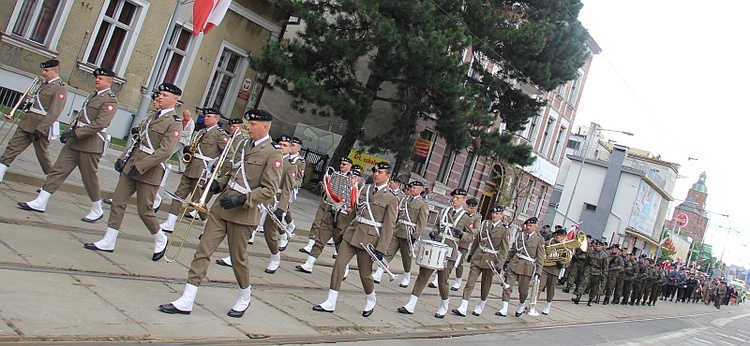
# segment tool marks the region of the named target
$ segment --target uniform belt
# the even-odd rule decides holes
[[[528,256],[524,255],[520,253],[516,253],[516,256],[520,258],[531,262],[534,263],[536,262],[536,260]]]
[[[251,192],[251,189],[249,188],[244,187],[232,180],[230,182],[229,180],[228,187],[231,189],[242,194],[247,194]]]
[[[445,233],[441,236],[446,240],[450,240],[456,242],[460,241],[460,238],[457,238],[447,234],[448,233]]]
[[[499,251],[490,249],[480,245],[479,248],[479,249],[485,253],[494,254],[492,255],[496,255],[500,252]]]
[[[152,155],[154,153],[154,149],[148,147],[144,145],[140,145],[139,150],[148,154],[148,155]]]
[[[47,111],[34,107],[32,107],[28,110],[31,112],[36,113],[42,115],[47,115]]]
[[[354,219],[360,223],[375,227],[382,227],[382,223],[371,220],[362,216],[358,216]]]
[[[398,219],[398,221],[396,222],[403,224],[407,226],[410,226],[414,227],[417,225],[413,222],[412,222],[402,219]]]
[[[200,154],[196,152],[197,153],[194,153],[193,157],[201,160],[204,161],[208,162],[209,161],[215,160],[215,158],[208,157],[204,155]]]

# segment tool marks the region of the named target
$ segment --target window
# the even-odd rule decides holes
[[[542,184],[539,195],[537,200],[537,204],[535,210],[534,216],[538,216],[541,215],[542,209],[542,207],[545,201],[548,187],[549,186]]]
[[[588,212],[595,212],[597,207],[597,206],[592,204],[586,203],[584,201],[584,210]]]
[[[557,159],[561,153],[562,149],[561,143],[565,140],[566,134],[567,129],[566,128],[561,126],[561,127],[556,138],[554,147],[551,159],[553,160],[551,161],[557,161]]]
[[[477,158],[477,154],[473,151],[469,151],[461,174],[460,181],[458,186],[468,191],[469,185],[471,182],[471,178],[475,169]]]
[[[421,176],[425,176],[426,167],[432,152],[432,148],[434,141],[435,137],[435,133],[429,130],[425,129],[420,133],[420,139],[422,139],[430,142],[430,143],[427,155],[423,157],[415,155],[412,156],[412,161],[414,161],[414,165],[411,171]]]
[[[220,110],[225,114],[229,114],[235,97],[232,97],[237,86],[237,77],[243,75],[246,66],[245,57],[247,56],[241,54],[239,49],[232,48],[225,42],[221,50],[215,66],[208,90],[203,102],[203,107],[212,107]]]
[[[184,67],[188,64],[189,51],[192,47],[192,30],[181,25],[176,24],[168,42],[163,62],[158,74],[159,78],[156,80],[179,85],[185,85],[181,82],[187,72]]]
[[[455,161],[455,157],[456,153],[451,147],[448,147],[443,155],[439,168],[436,180],[444,184],[447,184],[449,179],[453,163]]]
[[[552,133],[555,123],[554,119],[550,118],[546,125],[546,126],[542,135],[542,140],[539,149],[539,153],[547,158],[548,147]]]
[[[98,25],[87,50],[85,62],[94,66],[112,69],[119,76],[123,75],[137,37],[148,4],[140,0],[110,0],[103,8]]]
[[[572,84],[570,93],[568,96],[568,102],[572,107],[576,108],[577,104],[576,104],[579,94],[583,76],[581,72],[579,70],[578,76]]]
[[[7,40],[20,45],[28,44],[30,49],[42,47],[52,50],[56,50],[58,41],[73,2],[72,0],[23,0],[17,2],[12,12],[6,32],[10,33],[9,37],[4,36],[2,40]],[[48,53],[43,55],[47,57],[54,57]],[[14,39],[22,39],[21,43]]]
[[[528,139],[532,146],[533,146],[534,143],[536,139],[536,132],[537,124],[539,120],[540,116],[536,115],[532,117],[531,118],[529,125],[528,123],[523,134],[524,138]]]

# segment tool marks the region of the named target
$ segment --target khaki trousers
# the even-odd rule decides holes
[[[546,293],[546,302],[552,302],[555,293],[556,285],[558,280],[558,276],[547,272],[543,272],[541,276],[539,285],[540,289],[544,288]]]
[[[514,286],[517,282],[519,293],[519,302],[524,303],[528,295],[529,287],[531,276],[524,275],[515,273],[514,271],[509,269],[507,272],[507,283],[511,286],[504,290],[502,294],[502,301],[509,301]]]
[[[232,269],[239,287],[243,289],[249,287],[250,283],[250,275],[246,250],[247,248],[247,240],[249,239],[253,226],[237,224],[220,218],[214,214],[209,214],[206,223],[203,235],[191,263],[188,275],[188,283],[199,286],[206,275],[208,267],[211,262],[211,256],[226,237],[228,242],[230,256],[232,260]]]
[[[482,301],[487,299],[492,285],[493,275],[492,269],[483,269],[476,265],[471,264],[466,284],[463,291],[463,299],[468,300],[470,299],[474,288],[476,283],[481,275],[481,282],[480,297]]]
[[[174,193],[177,196],[187,200],[191,192],[195,190],[195,194],[192,197],[191,201],[197,201],[202,193],[203,192],[201,188],[195,189],[200,179],[194,178],[189,178],[182,174],[179,185]],[[173,200],[170,206],[169,213],[174,215],[181,216],[180,214],[183,210],[184,206],[179,201]]]
[[[160,229],[159,221],[153,210],[153,204],[155,196],[159,188],[159,185],[151,185],[128,178],[125,174],[120,174],[119,179],[114,192],[108,220],[108,227],[119,230],[123,220],[127,206],[127,202],[134,193],[137,194],[137,208],[138,214],[144,224],[151,234],[156,234]]]
[[[449,295],[449,290],[448,279],[455,264],[454,260],[448,260],[446,268],[442,270],[437,270],[438,280],[438,287],[440,294],[442,300],[448,299]],[[430,278],[435,270],[422,267],[420,267],[419,272],[412,291],[412,294],[418,297],[420,296],[423,290],[427,285],[430,280]]]
[[[411,252],[409,246],[409,241],[406,239],[404,239],[393,236],[385,254],[384,259],[386,263],[390,263],[396,255],[396,251],[399,251],[402,260],[402,264],[405,272],[411,272],[412,266],[412,261]]]
[[[367,294],[374,292],[374,282],[372,276],[372,268],[373,262],[369,254],[363,249],[357,248],[351,245],[348,241],[344,240],[339,246],[338,251],[338,255],[335,261],[333,269],[329,289],[339,291],[343,280],[346,267],[353,257],[356,256],[359,273],[364,292]]]
[[[9,141],[5,151],[0,159],[0,163],[1,163],[9,167],[16,157],[28,148],[28,146],[33,144],[37,158],[44,173],[46,176],[52,169],[53,165],[49,157],[48,151],[49,141],[47,136],[43,136],[38,141],[34,141],[33,133],[29,133],[18,128]]]
[[[43,183],[42,189],[52,194],[61,186],[72,172],[74,168],[78,167],[84,187],[91,201],[93,202],[101,200],[99,182],[97,173],[98,169],[98,165],[102,155],[101,153],[90,153],[82,152],[71,149],[66,144],[62,149],[44,184]]]

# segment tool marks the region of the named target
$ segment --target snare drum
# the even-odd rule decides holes
[[[420,239],[415,245],[416,258],[415,263],[421,267],[439,270],[445,269],[447,262],[446,258],[451,255],[452,249],[449,245],[435,241]]]

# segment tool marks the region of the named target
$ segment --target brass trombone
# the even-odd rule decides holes
[[[172,199],[181,202],[185,205],[173,230],[166,248],[164,258],[167,263],[175,262],[188,238],[196,218],[191,218],[184,235],[174,256],[170,258],[167,254],[172,246],[184,220],[186,214],[191,207],[200,213],[209,213],[206,203],[206,200],[212,183],[218,178],[219,172],[232,148],[233,140],[239,136],[232,136],[228,141],[226,146],[217,160],[214,166],[215,168],[207,180],[203,174],[195,187],[188,196],[187,201],[170,192],[166,192]],[[203,192],[199,200],[195,202],[192,201],[195,194],[199,187],[203,187]]]
[[[43,77],[37,75],[32,82],[27,88],[14,105],[9,112],[3,115],[7,120],[12,121],[11,125],[11,129],[15,125],[19,118],[14,114],[18,111],[22,104],[29,102],[33,102],[33,98],[35,98],[45,81]],[[10,129],[0,142],[1,143],[5,141],[10,133]],[[7,126],[5,122],[0,129],[0,130]]]
[[[376,255],[374,246],[370,243],[365,244],[361,242],[359,243],[369,255],[370,255],[371,259],[387,273],[389,277],[389,281],[393,281],[397,278],[397,274],[392,273],[387,262],[383,260],[378,259]]]

